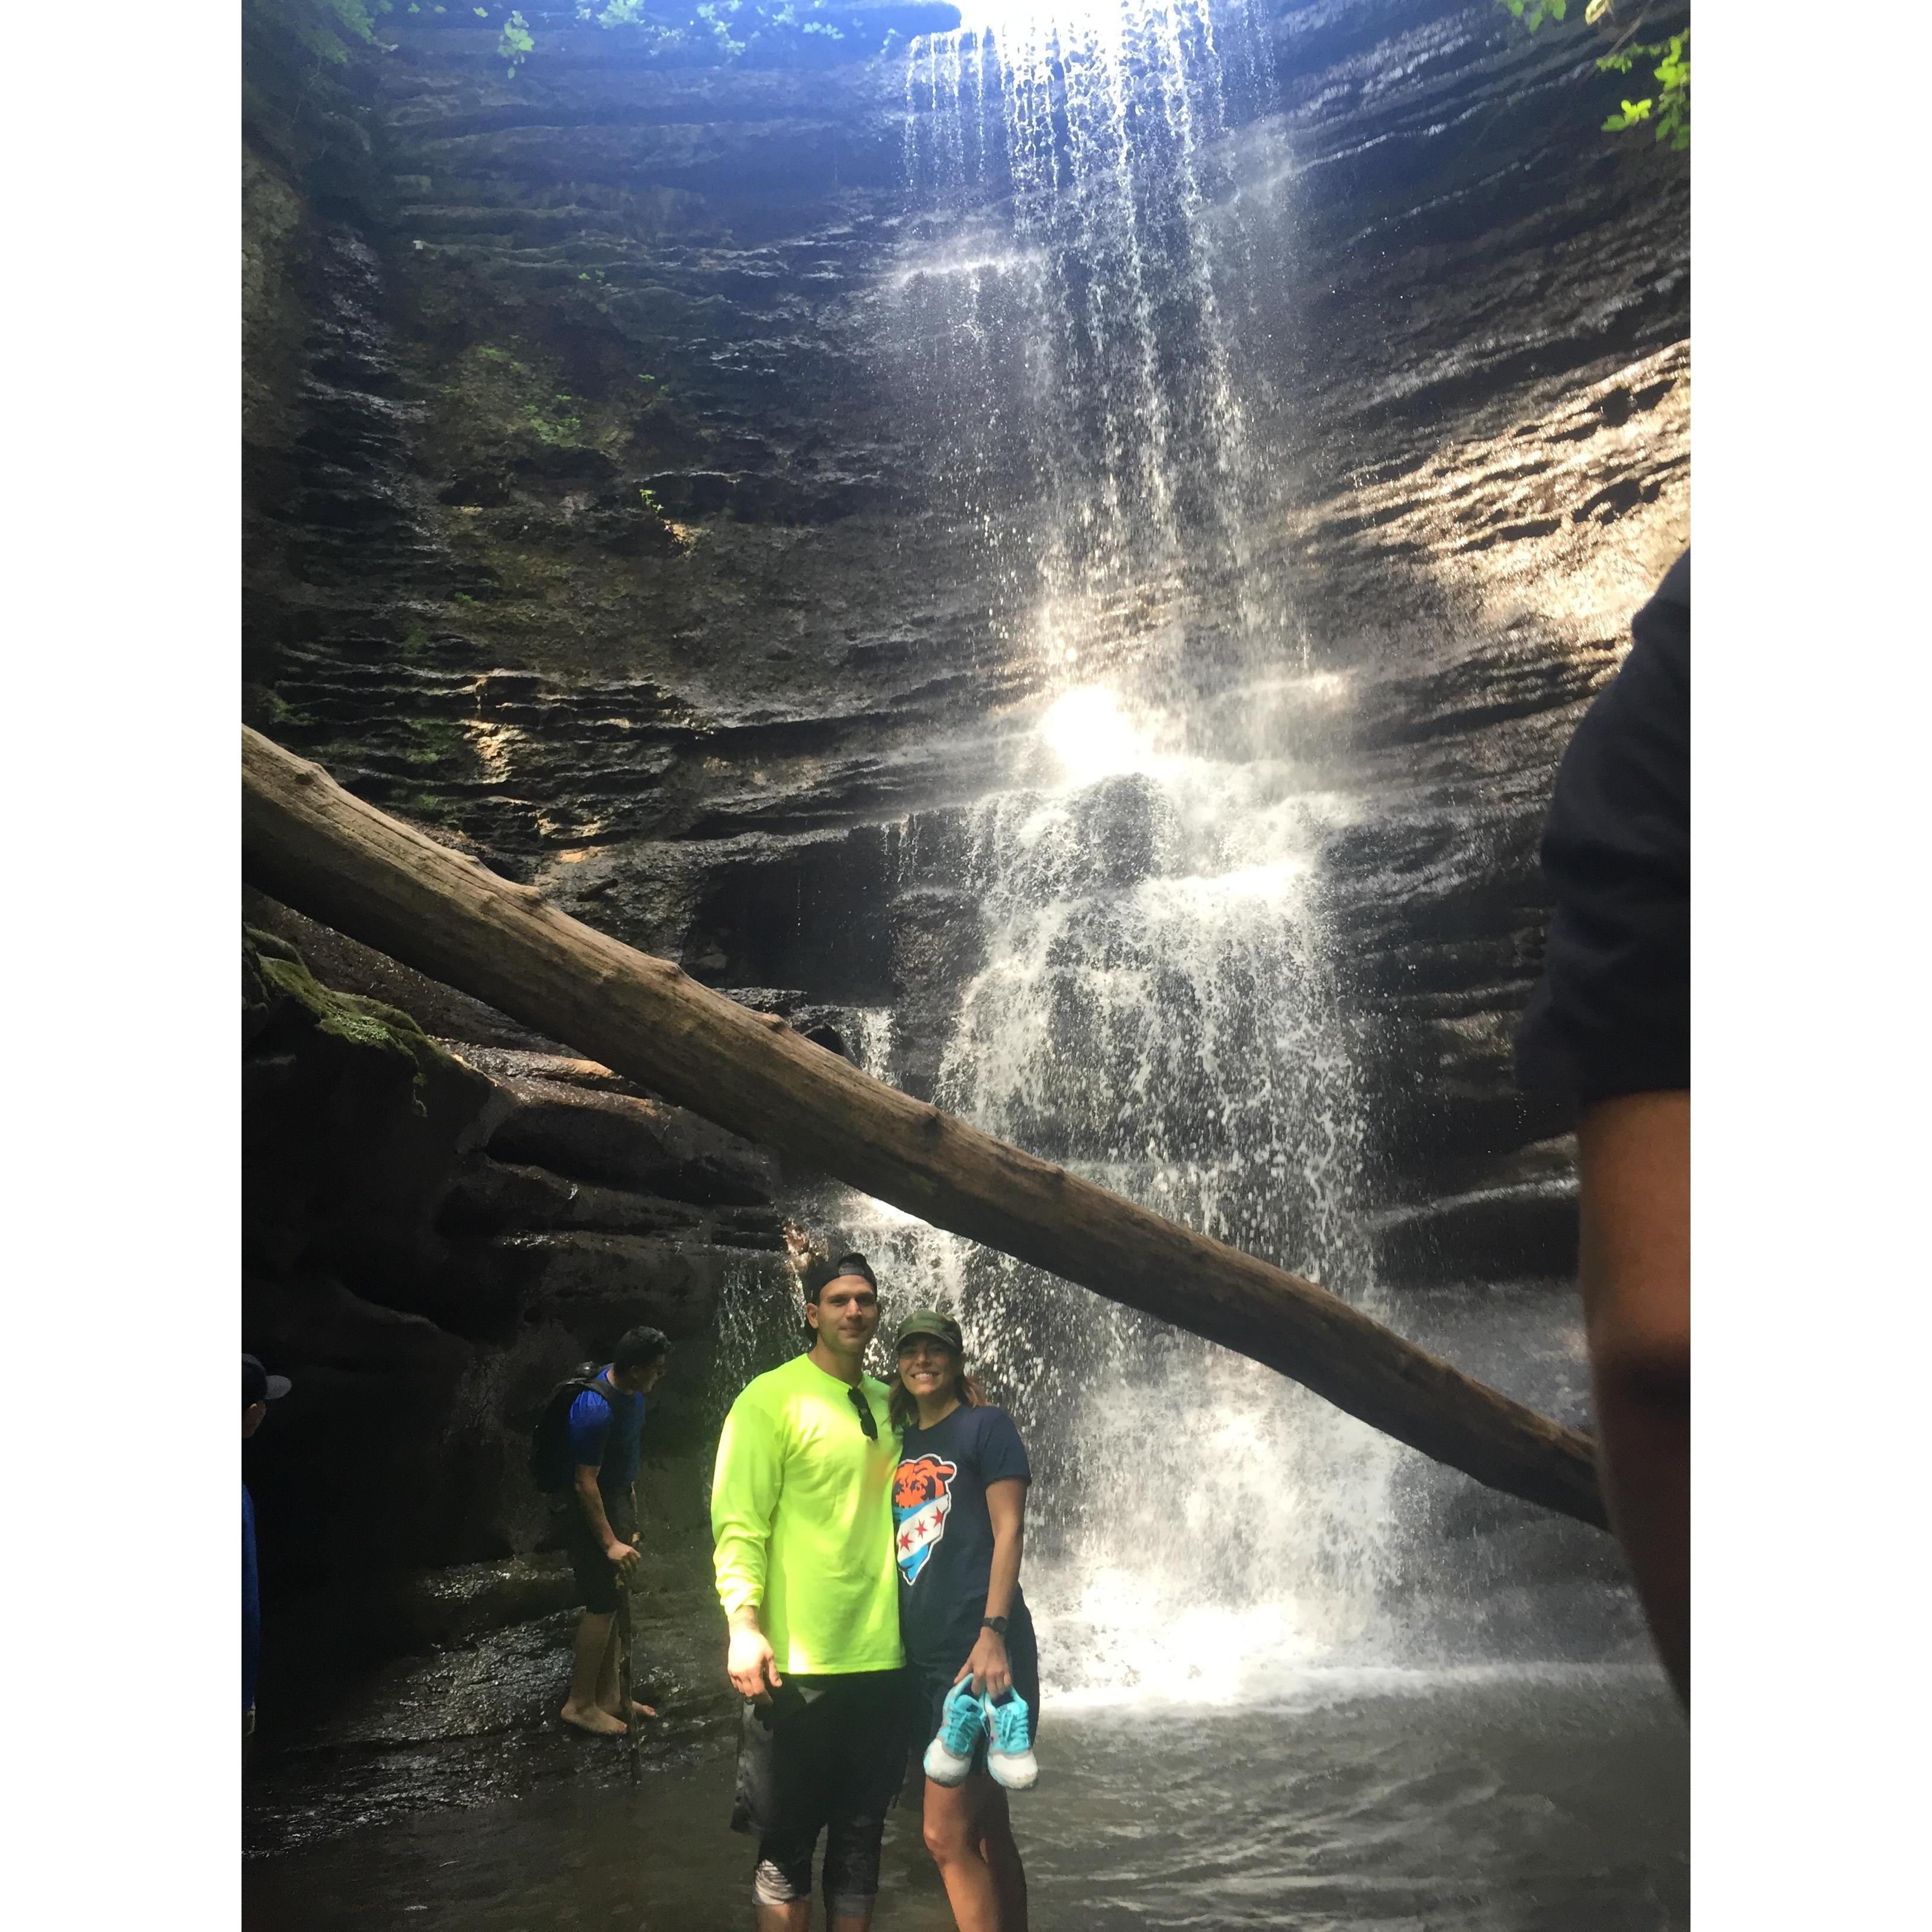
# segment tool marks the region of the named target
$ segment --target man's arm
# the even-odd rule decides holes
[[[733,1407],[722,1435],[714,1470],[712,1512],[716,1586],[730,1627],[727,1672],[740,1695],[760,1702],[769,1702],[769,1690],[782,1684],[770,1642],[760,1627],[759,1612],[764,1599],[771,1528],[782,1486],[782,1452],[775,1426],[762,1409],[742,1400]]]
[[[1630,1562],[1654,1636],[1675,1687],[1688,1708],[1690,1672],[1690,1095],[1687,1090],[1628,1094],[1599,1100],[1584,1113],[1579,1129],[1581,1209],[1580,1266],[1603,1483],[1613,1526]]]
[[[610,1528],[599,1484],[600,1466],[579,1464],[574,1470],[574,1484],[578,1500],[593,1534],[621,1576],[628,1576],[640,1559],[637,1548],[618,1539]]]

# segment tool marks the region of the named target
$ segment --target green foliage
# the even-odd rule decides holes
[[[496,50],[499,57],[508,61],[507,77],[514,79],[517,70],[536,45],[522,11],[514,9],[508,14],[500,33]]]
[[[244,0],[244,15],[252,15],[258,23],[280,34],[308,53],[334,65],[345,63],[355,47],[374,42],[376,20],[392,10],[392,0]]]
[[[483,344],[469,352],[474,364],[472,381],[446,386],[446,394],[482,404],[492,413],[504,419],[503,427],[518,428],[538,443],[573,447],[580,442],[584,423],[580,404],[571,395],[550,389],[538,394],[536,388],[543,382],[541,373],[502,347]]]
[[[1634,100],[1628,98],[1601,124],[1605,133],[1624,133],[1648,124],[1654,128],[1655,140],[1678,152],[1690,146],[1690,28],[1664,40],[1645,43],[1636,38],[1652,14],[1648,0],[1625,0],[1626,10],[1634,13],[1627,27],[1617,18],[1616,0],[1589,0],[1584,16],[1586,26],[1615,37],[1614,44],[1596,60],[1598,70],[1629,74],[1640,62],[1653,62],[1657,92]],[[1498,0],[1533,33],[1546,17],[1564,20],[1568,0]]]
[[[1688,31],[1665,41],[1646,44],[1633,43],[1598,59],[1598,70],[1629,74],[1638,60],[1658,60],[1652,74],[1660,86],[1658,94],[1635,100],[1623,100],[1620,112],[1612,115],[1602,124],[1606,131],[1622,132],[1654,118],[1655,139],[1680,152],[1690,147],[1690,69]]]
[[[822,16],[826,0],[578,0],[577,19],[603,28],[631,29],[649,52],[688,60],[694,56],[727,65],[740,60],[755,44],[767,49],[802,46],[809,36],[842,41],[844,32]]]
[[[242,119],[248,138],[298,172],[325,163],[339,183],[359,177],[368,167],[368,148],[350,118],[358,88],[351,64],[368,56],[376,43],[377,22],[393,10],[392,0],[242,0]]]

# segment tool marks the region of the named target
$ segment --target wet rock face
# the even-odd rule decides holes
[[[850,31],[806,65],[672,66],[560,6],[530,6],[538,52],[508,76],[490,26],[397,11],[316,113],[251,112],[245,178],[245,715],[368,798],[928,1096],[962,988],[984,964],[986,934],[967,877],[972,810],[1029,722],[1035,670],[1010,649],[1015,616],[946,480],[946,437],[883,352],[908,205],[901,169],[902,68],[874,50],[944,10],[836,8]],[[1388,1280],[1560,1270],[1574,1235],[1567,1124],[1513,1088],[1508,1040],[1539,963],[1545,910],[1534,852],[1556,759],[1688,530],[1688,173],[1681,160],[1599,139],[1597,85],[1554,28],[1532,40],[1490,0],[1317,0],[1276,8],[1276,97],[1234,162],[1258,192],[1288,158],[1289,211],[1256,262],[1273,405],[1253,425],[1282,501],[1254,543],[1343,700],[1282,752],[1350,804],[1325,858],[1342,991],[1370,1108],[1370,1212]],[[487,1007],[262,902],[248,916],[291,942],[328,986],[400,1007],[437,1042],[426,1053],[322,1032],[315,1012],[268,1000],[248,1047],[248,1342],[298,1384],[249,1451],[272,1592],[283,1612],[371,1649],[422,1641],[453,1592],[445,1642],[544,1601],[541,1573],[458,1586],[540,1549],[549,1525],[524,1474],[524,1429],[556,1375],[644,1318],[680,1341],[652,1424],[653,1453],[690,1453],[722,1282],[737,1268],[777,1272],[781,1237],[770,1166]],[[498,1732],[541,1731],[567,1618],[500,1639],[514,1690],[466,1744],[468,1685],[501,1672],[487,1658],[404,1665],[317,1750],[362,1754],[371,1790],[507,1777]],[[1104,890],[1130,889],[1159,834],[1156,800],[1130,778],[1105,787]],[[443,1583],[370,1594],[365,1578],[458,1565]],[[704,1532],[688,1508],[667,1546],[696,1563]],[[420,1736],[391,1737],[386,1702],[400,1696]],[[694,1574],[681,1616],[708,1634]]]
[[[309,1630],[323,1660],[408,1647],[422,1618],[394,1608],[406,1576],[434,1566],[526,1556],[551,1540],[549,1508],[527,1476],[528,1430],[555,1381],[640,1322],[662,1328],[677,1346],[650,1423],[656,1454],[691,1453],[704,1432],[709,1366],[720,1295],[731,1272],[770,1273],[783,1246],[770,1157],[698,1119],[629,1091],[602,1069],[550,1053],[431,1040],[405,1011],[318,982],[290,940],[251,928],[244,946],[244,1343],[296,1384],[249,1450],[249,1476],[260,1505],[265,1582],[282,1619]],[[272,920],[280,910],[256,896],[253,909]]]
[[[288,355],[291,303],[306,320],[296,369],[261,406],[248,658],[255,717],[370,798],[460,840],[597,925],[719,984],[790,986],[820,1004],[894,1014],[892,1078],[931,1092],[951,1013],[983,943],[952,861],[1034,674],[1010,657],[971,527],[943,486],[944,448],[884,353],[904,218],[899,64],[856,42],[818,66],[670,68],[559,8],[531,14],[541,52],[508,79],[487,33],[397,20],[358,79],[369,160],[350,184],[256,166],[262,323],[255,337]],[[1405,1227],[1384,1257],[1396,1275],[1477,1262],[1504,1274],[1556,1252],[1547,1201],[1478,1216],[1438,1251],[1420,1231],[1432,1200],[1508,1190],[1510,1162],[1565,1124],[1514,1093],[1508,1040],[1538,963],[1544,909],[1534,849],[1556,758],[1688,528],[1688,176],[1681,159],[1599,138],[1595,82],[1554,30],[1532,40],[1487,0],[1326,3],[1279,10],[1275,109],[1237,143],[1236,175],[1292,167],[1291,217],[1264,236],[1255,280],[1279,306],[1263,334],[1273,405],[1256,433],[1286,484],[1287,512],[1257,538],[1320,666],[1347,681],[1348,702],[1296,757],[1357,804],[1329,857],[1346,991],[1373,1103],[1371,1208]],[[1142,826],[1127,796],[1109,851],[1126,878]]]

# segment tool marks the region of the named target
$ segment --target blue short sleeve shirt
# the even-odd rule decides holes
[[[640,1463],[641,1432],[646,1412],[646,1399],[640,1394],[622,1393],[609,1388],[608,1366],[600,1374],[604,1393],[584,1392],[575,1397],[569,1412],[569,1438],[572,1466],[598,1467],[599,1488],[608,1491],[626,1491],[634,1483]]]

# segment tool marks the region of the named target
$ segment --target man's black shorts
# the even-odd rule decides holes
[[[582,1505],[573,1490],[561,1504],[561,1536],[571,1561],[577,1586],[578,1600],[592,1613],[613,1616],[619,1608],[619,1594],[615,1569],[590,1526]],[[602,1492],[603,1504],[613,1532],[623,1542],[635,1544],[636,1516],[633,1492],[628,1489],[621,1492]]]
[[[731,1828],[752,1834],[766,1844],[802,1841],[808,1851],[826,1826],[851,1820],[882,1820],[896,1800],[903,1777],[906,1748],[904,1672],[892,1671],[787,1678],[768,1706],[746,1705],[742,1725]]]

